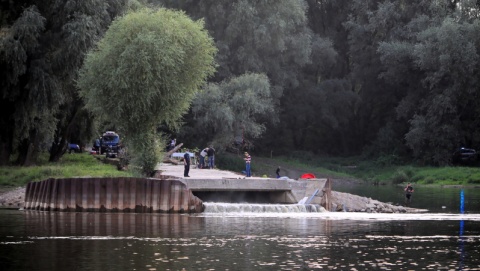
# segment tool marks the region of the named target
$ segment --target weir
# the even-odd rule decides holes
[[[184,183],[191,190],[193,194],[201,199],[205,202],[247,203],[293,204],[299,203],[306,197],[311,199],[310,204],[318,204],[329,210],[331,204],[330,199],[331,184],[329,179],[303,179],[298,180],[265,178],[225,179],[201,179],[185,178],[179,180]]]
[[[203,212],[207,206],[203,202],[266,204],[293,204],[321,206],[327,210],[331,210],[331,183],[329,179],[303,179],[245,178],[239,175],[229,176],[218,176],[219,172],[226,174],[222,171],[208,170],[202,170],[202,174],[208,174],[208,179],[199,173],[197,178],[185,178],[172,175],[166,175],[160,170],[154,178],[76,178],[50,179],[39,182],[32,182],[27,185],[24,209],[29,210],[79,212],[127,212],[144,213],[148,212],[171,213],[194,213]],[[281,210],[292,209],[288,207]],[[309,206],[307,210],[313,210]]]
[[[246,177],[235,172],[213,169],[202,169],[194,168],[190,170],[190,177],[183,177],[184,166],[161,163],[156,168],[156,173],[154,177],[158,178],[178,180],[186,184],[193,194],[205,202],[244,203],[287,204],[305,203],[311,197],[311,204],[315,204],[323,206],[327,210],[331,210],[332,205],[331,194],[331,181],[328,179],[300,179],[296,180],[287,178],[272,178]],[[314,195],[316,190],[319,191]]]

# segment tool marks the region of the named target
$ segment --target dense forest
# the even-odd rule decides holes
[[[39,152],[50,150],[50,161],[58,161],[69,142],[88,144],[106,128],[113,129],[86,108],[77,85],[78,74],[89,51],[94,50],[114,20],[141,6],[162,7],[182,11],[194,20],[202,20],[216,47],[216,71],[197,95],[172,136],[191,147],[213,145],[220,151],[235,147],[248,147],[259,154],[303,152],[327,156],[395,157],[400,160],[432,165],[447,165],[451,163],[451,154],[458,146],[480,148],[480,57],[480,1],[476,0],[229,0],[151,0],[147,2],[122,0],[16,1],[1,0],[0,5],[0,65],[1,71],[0,164],[31,165]],[[159,131],[169,131],[165,123],[158,123]]]

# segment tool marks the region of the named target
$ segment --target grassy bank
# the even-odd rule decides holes
[[[276,157],[272,158],[252,157],[252,169],[254,176],[260,176],[275,177],[275,170],[278,166],[282,166],[282,172],[287,172],[288,177],[297,178],[303,173],[313,173],[318,177],[325,177],[362,180],[373,183],[382,184],[397,184],[409,182],[425,185],[480,185],[480,167],[422,167],[410,165],[386,165],[376,161],[366,161],[356,157],[346,158],[327,158],[308,156],[295,157]],[[80,154],[65,154],[59,163],[49,163],[46,155],[42,156],[38,164],[30,167],[0,167],[0,187],[14,187],[23,186],[32,181],[38,181],[50,178],[90,177],[111,177],[134,176],[134,172],[117,170],[116,166],[103,163],[88,153]],[[239,172],[243,171],[245,166],[242,155],[223,154],[217,156],[216,163],[219,168]]]
[[[276,167],[280,165],[284,169],[291,172],[313,173],[318,177],[327,177],[345,179],[355,179],[377,184],[397,184],[409,182],[425,185],[463,185],[467,186],[476,185],[480,185],[480,167],[474,167],[453,166],[447,167],[424,167],[412,165],[397,165],[385,164],[384,161],[365,161],[358,157],[342,158],[335,158],[315,157],[306,155],[299,157],[280,157],[270,158],[252,157],[252,170],[255,176],[264,176],[273,177]],[[219,166],[222,168],[235,171],[241,171],[244,167],[244,163],[241,156],[233,155],[222,155],[221,159],[217,159]]]
[[[88,153],[74,154],[65,154],[59,163],[50,163],[46,154],[41,156],[36,166],[24,167],[18,167],[6,166],[0,167],[0,186],[7,187],[12,187],[23,186],[32,181],[39,181],[51,178],[59,178],[82,177],[88,176],[95,177],[111,177],[132,176],[134,173],[127,171],[119,171],[116,166],[103,163]]]

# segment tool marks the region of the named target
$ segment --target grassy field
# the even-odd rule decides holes
[[[110,177],[133,176],[134,173],[129,171],[119,171],[116,166],[103,163],[88,153],[74,153],[70,154],[65,154],[59,163],[49,163],[47,155],[42,155],[37,165],[28,167],[20,167],[6,166],[0,167],[0,186],[7,187],[12,187],[23,186],[32,181],[39,181],[51,178],[59,178],[82,177],[88,176],[95,177]]]
[[[282,157],[269,158],[252,156],[252,169],[254,176],[263,176],[274,177],[276,168],[280,165],[284,171],[296,176],[289,176],[296,178],[303,172],[313,173],[318,177],[325,177],[362,180],[373,183],[384,184],[397,184],[409,182],[424,185],[480,185],[480,167],[422,167],[410,165],[388,165],[380,164],[376,161],[366,161],[356,157],[346,158],[327,158],[307,156],[302,158]],[[128,171],[119,171],[116,166],[103,163],[88,153],[79,154],[65,154],[59,163],[49,163],[46,155],[42,156],[38,164],[30,167],[14,167],[8,166],[0,167],[0,187],[14,187],[23,186],[32,181],[38,181],[50,178],[90,177],[109,177],[136,176],[136,172]],[[216,161],[218,168],[239,172],[244,169],[243,157],[239,155],[227,154],[217,155]]]

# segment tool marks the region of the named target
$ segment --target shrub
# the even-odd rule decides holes
[[[401,170],[397,170],[397,171],[392,177],[392,183],[395,184],[399,184],[403,183],[411,181],[410,180],[410,179],[405,171]]]
[[[245,167],[245,163],[242,157],[236,156],[238,155],[233,155],[225,153],[221,155],[221,158],[217,159],[215,159],[215,163],[217,167],[227,170],[235,171],[239,171],[241,169],[243,170]]]
[[[431,184],[435,183],[435,180],[431,177],[429,176],[425,178],[424,183],[427,184]]]

